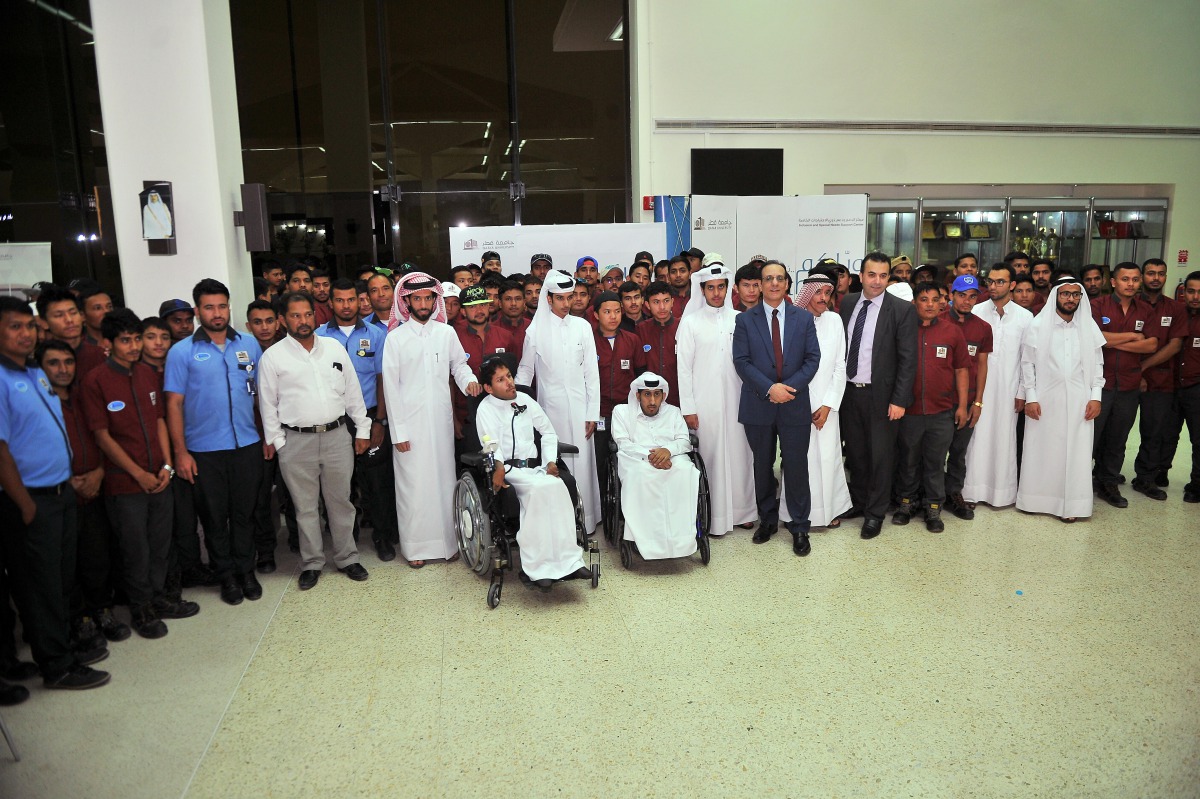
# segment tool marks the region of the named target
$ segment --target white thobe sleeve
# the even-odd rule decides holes
[[[664,403],[660,409],[660,416],[665,410],[670,409],[670,415],[665,421],[663,433],[668,433],[671,437],[664,446],[670,453],[672,457],[682,455],[690,451],[692,447],[689,432],[682,414],[670,406]]]
[[[1036,348],[1031,346],[1023,346],[1021,350],[1021,360],[1020,367],[1021,373],[1019,397],[1023,396],[1027,403],[1038,403],[1036,385],[1036,368],[1035,364],[1037,352]]]
[[[833,357],[833,371],[830,383],[825,395],[822,399],[821,405],[827,406],[833,411],[838,411],[844,396],[846,385],[846,341],[844,331],[839,323],[837,327],[837,340],[835,351],[830,353],[822,352],[822,357]]]
[[[697,414],[697,410],[694,392],[694,376],[693,369],[696,352],[694,328],[694,322],[681,322],[677,333],[676,344],[678,386],[673,387],[678,393],[680,412],[685,415]]]
[[[612,437],[618,448],[619,452],[634,458],[644,460],[648,457],[649,447],[638,444],[634,439],[634,427],[636,419],[636,410],[627,405],[614,406],[612,417]]]
[[[408,424],[417,408],[407,406],[415,403],[405,403],[400,383],[400,370],[402,345],[393,333],[402,328],[397,328],[385,337],[382,373],[381,377],[383,384],[391,437],[393,444],[408,442],[411,436]]]
[[[535,327],[531,325],[526,331],[521,358],[515,378],[515,382],[519,385],[530,386],[535,376],[535,367],[537,355],[537,337],[531,334]]]
[[[372,423],[367,413],[361,387],[354,368],[344,348],[334,342],[335,360],[342,364],[342,372],[344,376],[345,389],[343,397],[347,414],[355,425],[355,439],[370,439]]]
[[[280,396],[277,370],[268,350],[258,361],[257,387],[260,419],[263,427],[263,439],[268,444],[274,446],[277,450],[285,445],[286,438],[279,419],[279,407]]]
[[[452,377],[462,393],[466,396],[468,386],[477,380],[475,373],[468,364],[468,357],[456,334],[451,329],[449,339],[449,364]]]
[[[1093,401],[1102,401],[1102,394],[1105,383],[1104,366],[1103,348],[1098,347],[1093,350],[1093,356],[1095,361],[1093,385],[1090,389],[1090,395],[1089,399]]]
[[[586,400],[586,411],[585,420],[594,422],[600,420],[600,385],[598,363],[594,337],[589,326],[583,331],[584,369],[584,376]]]
[[[531,401],[529,406],[530,420],[534,429],[541,435],[540,445],[541,449],[540,457],[543,465],[557,460],[559,443],[557,435],[549,419],[541,407],[535,401]]]
[[[1030,334],[1031,324],[1027,324],[1021,329],[1018,344],[1018,369],[1023,369],[1026,351],[1034,349],[1026,346],[1026,337]],[[1024,378],[1017,380],[1017,385],[1015,399],[1029,401],[1037,401],[1028,399],[1026,391]]]
[[[496,456],[499,460],[505,457],[502,453],[511,451],[511,445],[504,440],[508,434],[508,430],[501,422],[500,415],[493,409],[493,404],[485,400],[478,408],[476,414],[476,425],[478,437],[482,444],[486,439],[497,446]]]

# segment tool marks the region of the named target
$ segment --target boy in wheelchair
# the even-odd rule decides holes
[[[557,579],[591,579],[591,571],[585,564],[582,549],[577,541],[574,503],[566,485],[560,477],[557,464],[558,438],[544,411],[532,397],[517,391],[512,372],[501,357],[491,356],[480,366],[480,379],[487,395],[478,406],[475,421],[479,437],[487,446],[495,446],[496,467],[491,480],[496,491],[512,487],[521,505],[517,538],[524,577],[546,592]],[[540,434],[541,456],[539,460],[535,432]]]
[[[687,427],[679,409],[665,402],[670,389],[667,380],[647,371],[632,383],[628,403],[614,407],[612,437],[617,446],[618,472],[621,483],[621,508],[625,523],[625,538],[634,542],[645,560],[687,557],[697,550],[697,502],[700,474],[688,455],[692,447]]]

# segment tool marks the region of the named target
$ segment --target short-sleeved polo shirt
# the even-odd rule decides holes
[[[384,341],[386,337],[386,330],[375,325],[365,324],[361,319],[357,321],[349,336],[345,335],[334,319],[316,329],[318,335],[333,339],[342,345],[347,351],[359,382],[365,404],[368,411],[376,407],[377,403],[376,389],[378,376],[382,370]]]
[[[0,356],[0,440],[7,444],[23,483],[28,488],[46,488],[59,485],[71,477],[71,452],[60,401],[42,370],[37,367],[18,364]]]
[[[200,328],[195,334],[176,343],[168,353],[164,381],[165,392],[183,395],[185,441],[189,451],[206,452],[237,449],[259,442],[260,438],[255,421],[255,374],[262,351],[256,339],[228,328],[224,350],[215,345],[204,329]]]

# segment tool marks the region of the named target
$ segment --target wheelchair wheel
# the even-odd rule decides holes
[[[454,493],[454,508],[455,530],[460,553],[465,564],[475,573],[483,577],[490,576],[493,564],[492,549],[491,521],[474,477],[469,472],[463,474],[456,485]]]
[[[591,566],[591,585],[592,589],[597,588],[599,583],[600,571],[599,563],[593,563]]]
[[[628,569],[632,569],[633,557],[633,543],[622,540],[619,545],[621,563],[624,568]]]
[[[582,498],[582,496],[578,495],[575,497],[574,508],[577,538],[577,543],[586,553],[589,548],[589,537],[585,522],[586,522]]]
[[[692,460],[699,472],[699,478],[697,500],[697,523],[700,531],[705,537],[711,531],[712,517],[710,494],[710,488],[706,470],[703,460],[697,451],[693,451]]]
[[[487,604],[490,609],[495,609],[500,604],[501,596],[501,584],[492,584],[489,588],[487,596]]]
[[[611,454],[606,464],[607,480],[607,489],[602,501],[602,513],[605,539],[610,543],[614,543],[614,529],[619,522],[620,510],[620,487],[617,466],[617,455]]]
[[[709,536],[705,533],[700,533],[698,537],[698,547],[703,565],[708,565],[710,561],[711,553]]]

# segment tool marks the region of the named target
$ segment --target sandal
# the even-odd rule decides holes
[[[827,526],[826,524],[827,528],[834,529],[840,527],[841,519],[839,518],[834,518]]]
[[[754,522],[749,522],[745,523],[736,525],[737,528],[742,529],[752,529],[756,526]]]
[[[1075,523],[1078,517],[1067,517],[1060,520],[1064,523],[1069,524]]]
[[[421,560],[410,560],[406,562],[410,568],[417,569],[421,568],[425,565],[425,561]]]

